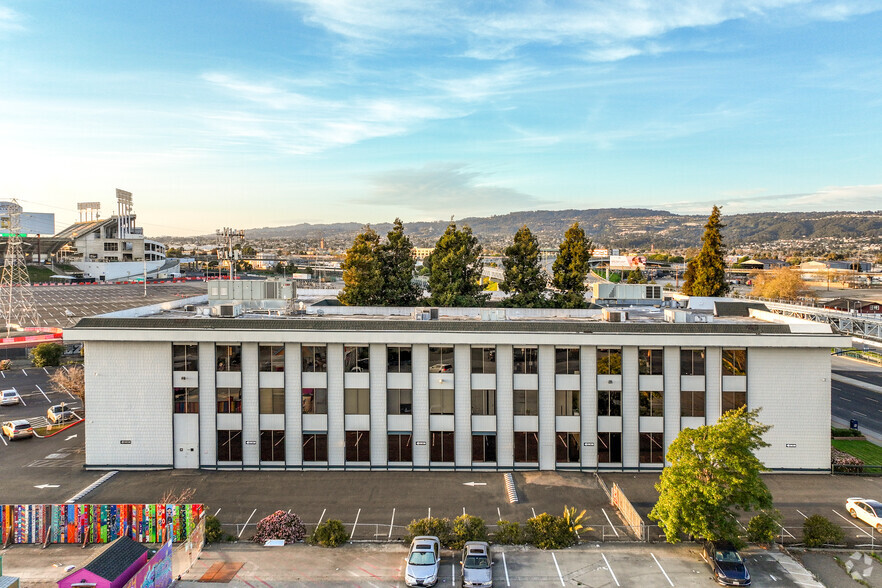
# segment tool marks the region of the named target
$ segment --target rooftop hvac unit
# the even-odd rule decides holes
[[[218,313],[220,317],[225,318],[233,318],[242,315],[242,304],[222,304],[218,306]]]
[[[502,308],[487,309],[485,308],[480,311],[481,315],[480,316],[482,321],[505,321],[507,318],[506,309]]]
[[[413,313],[413,318],[416,320],[438,320],[439,317],[438,308],[416,308]]]
[[[605,308],[602,311],[602,316],[605,321],[612,322],[622,322],[627,320],[627,312],[623,311],[612,310]]]
[[[195,312],[196,308],[196,306],[194,305],[186,305],[185,304],[184,309],[186,312]]]

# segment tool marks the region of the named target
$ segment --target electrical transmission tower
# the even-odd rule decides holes
[[[7,207],[7,217],[4,221],[2,229],[8,238],[2,273],[0,277],[0,317],[6,325],[7,337],[11,334],[12,330],[17,330],[22,327],[35,327],[40,326],[40,321],[33,295],[30,289],[30,282],[22,246],[20,219],[22,208],[13,200]]]
[[[226,227],[216,230],[217,241],[218,245],[218,258],[220,267],[222,267],[222,261],[227,261],[229,264],[229,279],[232,281],[235,275],[235,266],[240,256],[240,252],[234,249],[234,241],[243,241],[245,237],[244,231]]]

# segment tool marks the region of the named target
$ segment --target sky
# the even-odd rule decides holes
[[[115,188],[132,191],[138,222],[149,236],[207,234],[223,227],[242,229],[303,223],[418,221],[495,215],[513,211],[636,207],[705,215],[715,203],[727,214],[772,211],[882,210],[882,0],[608,0],[503,2],[458,0],[154,0],[143,2],[108,0],[0,0],[0,201],[16,198],[26,211],[55,213],[57,230],[77,220],[76,202],[101,201],[103,218],[115,212]]]

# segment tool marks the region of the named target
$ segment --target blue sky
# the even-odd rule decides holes
[[[115,188],[132,191],[139,222],[150,235],[192,235],[227,226],[243,229],[301,223],[408,221],[480,216],[532,209],[642,207],[703,214],[718,203],[726,214],[761,211],[882,209],[882,1],[822,0],[642,0],[559,2],[486,2],[419,0],[178,0],[135,2],[80,0],[0,0],[0,199],[18,198],[27,211],[55,212],[58,229],[76,220],[76,202],[101,200],[105,217],[115,209]]]

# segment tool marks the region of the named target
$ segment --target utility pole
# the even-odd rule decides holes
[[[244,230],[240,230],[224,227],[225,228],[216,230],[219,262],[223,259],[228,261],[230,265],[229,276],[231,289],[234,278],[236,256],[234,255],[233,244],[234,240],[240,241],[244,240],[245,236]]]

